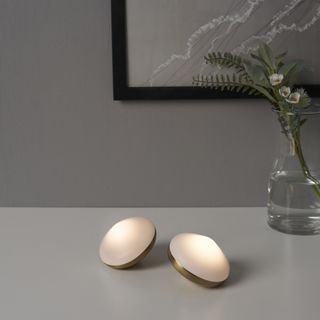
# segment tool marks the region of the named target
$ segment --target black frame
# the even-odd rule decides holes
[[[127,54],[126,9],[126,0],[111,0],[112,26],[112,45],[113,67],[113,90],[114,100],[157,100],[190,99],[210,99],[251,98],[253,97],[233,92],[222,91],[193,87],[129,87],[128,82],[127,65],[128,67]],[[311,97],[320,97],[320,85],[302,85]]]

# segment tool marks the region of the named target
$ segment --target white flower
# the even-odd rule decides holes
[[[282,97],[286,98],[290,95],[291,91],[290,87],[283,86],[279,89],[279,93]]]
[[[269,76],[269,79],[272,86],[274,86],[280,84],[283,80],[284,77],[283,74],[273,74]]]
[[[300,99],[300,93],[298,92],[294,92],[293,94],[292,92],[286,100],[288,103],[295,104],[299,103]]]

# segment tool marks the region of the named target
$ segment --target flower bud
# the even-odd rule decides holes
[[[292,92],[286,100],[288,103],[295,104],[299,103],[300,99],[300,93],[298,92],[294,92],[293,94]]]
[[[283,74],[273,74],[269,76],[269,79],[272,86],[275,86],[281,83],[282,82],[284,77]]]
[[[283,97],[285,98],[289,97],[289,96],[291,92],[291,91],[290,87],[283,86],[279,89],[279,94]]]

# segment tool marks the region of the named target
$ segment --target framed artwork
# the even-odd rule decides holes
[[[320,0],[312,0],[196,0],[111,0],[112,10],[113,74],[114,100],[147,99],[204,99],[227,98],[247,98],[242,94],[192,87],[192,76],[214,74],[215,66],[204,64],[204,56],[213,51],[229,51],[236,54],[247,54],[255,50],[261,41],[266,42],[277,52],[289,51],[288,59],[301,58],[309,68],[302,74],[301,83],[311,96],[320,97]]]

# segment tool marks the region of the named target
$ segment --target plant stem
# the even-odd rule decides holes
[[[283,132],[286,136],[289,141],[289,143],[293,143],[293,152],[297,157],[299,161],[303,174],[305,178],[312,182],[312,187],[319,198],[320,198],[320,183],[318,179],[313,176],[311,172],[305,159],[302,147],[300,135],[301,124],[300,117],[296,118],[296,116],[288,116],[280,107],[280,114],[278,114],[278,119],[282,128]],[[298,126],[295,126],[294,123],[298,123]],[[289,127],[289,132],[288,130]]]
[[[315,192],[320,199],[320,182],[312,175],[308,166],[305,159],[301,145],[300,133],[300,129],[295,135],[294,137],[295,151],[300,163],[302,171],[305,177],[313,183],[312,186]]]

